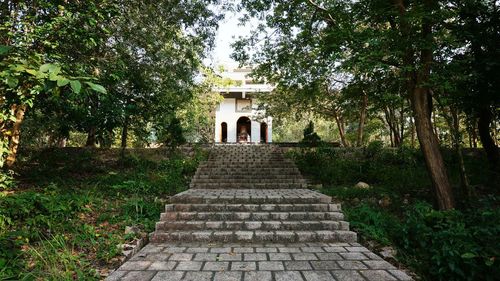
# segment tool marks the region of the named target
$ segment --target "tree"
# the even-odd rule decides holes
[[[153,131],[159,132],[176,126],[169,126],[169,122],[175,122],[175,112],[193,100],[198,87],[196,80],[205,51],[212,46],[212,39],[220,17],[211,6],[218,0],[176,1],[136,1],[106,0],[102,1],[39,1],[35,6],[29,1],[6,1],[1,3],[3,31],[0,36],[7,46],[22,47],[26,54],[34,53],[44,62],[56,64],[72,77],[93,77],[92,84],[82,84],[95,91],[82,90],[77,94],[70,91],[70,87],[61,88],[56,96],[45,91],[38,95],[32,113],[28,112],[25,116],[44,129],[38,131],[51,139],[66,140],[71,132],[79,131],[87,134],[86,145],[91,146],[112,146],[120,129],[121,143],[125,148],[130,131],[141,140],[148,142]]]
[[[500,120],[500,96],[498,92],[500,85],[500,63],[498,59],[500,52],[499,46],[500,42],[500,11],[498,1],[478,1],[467,0],[454,2],[457,12],[457,20],[451,31],[454,37],[463,48],[453,56],[452,66],[455,71],[453,74],[457,79],[458,88],[453,98],[456,104],[469,115],[470,119],[477,120],[477,127],[480,139],[487,155],[492,169],[500,179],[500,152],[492,136],[491,127],[495,120]]]
[[[387,92],[396,97],[401,97],[402,110],[398,118],[392,111],[394,106],[388,104],[387,121],[391,129],[395,141],[402,144],[403,130],[405,122],[404,101],[408,99],[412,112],[412,119],[434,189],[439,209],[450,209],[454,207],[453,194],[440,150],[440,144],[435,132],[431,117],[433,112],[434,78],[437,65],[436,56],[456,47],[448,41],[452,27],[456,26],[457,10],[454,1],[404,1],[400,0],[388,1],[375,0],[371,1],[293,1],[289,2],[254,0],[242,1],[240,9],[246,11],[245,18],[256,17],[265,22],[248,38],[241,38],[234,45],[236,50],[233,57],[241,62],[257,64],[254,75],[269,80],[277,85],[277,92],[288,92],[290,96],[300,97],[300,102],[308,103],[308,100],[329,100],[328,91],[319,91],[325,82],[335,80],[335,75],[342,74],[347,77],[338,92],[343,94],[343,88],[365,77],[373,77],[375,73],[383,75],[383,79],[394,79],[394,85],[398,86]],[[245,50],[259,41],[259,50],[251,55]],[[393,125],[398,123],[402,124],[399,129]],[[373,96],[374,92],[370,92],[368,99]]]

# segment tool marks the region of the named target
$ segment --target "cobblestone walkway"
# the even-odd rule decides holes
[[[149,244],[131,259],[110,275],[107,280],[164,281],[190,280],[195,281],[214,280],[219,281],[272,281],[303,281],[335,280],[342,281],[369,281],[412,280],[408,275],[357,243],[322,243],[280,244],[221,244],[217,245],[204,243],[167,243],[165,244]]]
[[[109,276],[106,280],[164,280],[168,281],[183,280],[201,281],[206,280],[266,281],[325,280],[347,281],[354,280],[374,281],[411,280],[407,275],[357,243],[357,234],[349,229],[349,223],[345,221],[340,204],[333,202],[331,197],[306,188],[306,183],[293,161],[284,157],[280,149],[271,145],[235,145],[231,146],[214,146],[208,160],[200,164],[188,190],[171,197],[150,238],[151,243],[144,248]]]

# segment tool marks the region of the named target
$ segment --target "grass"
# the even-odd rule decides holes
[[[186,189],[189,181],[204,153],[198,150],[193,157],[186,157],[178,153],[167,155],[164,151],[158,150],[154,154],[129,152],[123,159],[119,157],[119,151],[80,149],[51,150],[24,152],[16,170],[16,187],[5,188],[0,194],[0,280],[99,280],[111,269],[117,267],[123,258],[120,245],[132,242],[152,231],[169,196]],[[125,234],[124,230],[126,226],[136,226],[140,233]]]
[[[471,182],[478,193],[477,198],[464,198],[459,188],[458,162],[452,150],[443,152],[458,203],[458,209],[450,211],[436,211],[431,185],[420,151],[406,148],[400,149],[385,149],[374,145],[365,149],[335,149],[321,147],[317,149],[303,149],[290,153],[303,173],[314,182],[323,184],[322,192],[343,203],[343,209],[352,228],[360,234],[360,240],[377,252],[387,245],[397,250],[397,254],[393,262],[397,262],[417,273],[422,280],[495,280],[500,274],[498,237],[500,237],[500,225],[499,192],[497,186],[491,179],[484,155],[476,151],[468,151],[465,158],[467,172]],[[360,181],[368,182],[372,187],[366,189],[354,188],[355,184]]]

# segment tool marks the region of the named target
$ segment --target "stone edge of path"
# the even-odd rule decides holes
[[[362,280],[366,281],[387,280],[393,280],[400,281],[413,280],[408,274],[394,266],[358,243],[317,243],[271,244],[245,243],[219,244],[197,243],[168,243],[148,244],[141,251],[115,271],[110,274],[106,280],[212,280],[284,280],[288,281],[301,280]]]

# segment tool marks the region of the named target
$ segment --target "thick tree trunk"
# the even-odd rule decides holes
[[[401,104],[400,115],[400,121],[399,119],[400,125],[400,132],[399,136],[400,140],[400,146],[402,146],[404,142],[405,124],[405,112],[404,103],[405,105],[404,99]]]
[[[21,125],[24,119],[27,106],[25,105],[15,105],[15,104],[11,106],[11,109],[14,113],[16,120],[13,125],[11,131],[11,135],[9,139],[8,155],[6,159],[5,163],[8,168],[12,167],[16,161],[18,149],[20,141],[20,133]]]
[[[95,127],[91,127],[88,132],[87,135],[86,147],[96,147],[96,141],[97,143],[96,135],[96,131]]]
[[[440,209],[445,210],[454,208],[454,203],[452,191],[448,178],[444,162],[439,146],[438,139],[434,133],[431,118],[431,113],[429,109],[429,102],[430,96],[427,90],[424,88],[418,86],[411,92],[413,111],[414,109],[415,121],[417,135],[425,160],[435,191],[438,204]]]
[[[391,146],[394,147],[399,147],[401,143],[400,138],[400,134],[399,129],[397,126],[398,121],[397,123],[396,117],[394,112],[395,111],[388,107],[384,109],[385,117],[387,123],[389,128],[391,139]]]
[[[457,108],[450,107],[450,112],[453,120],[452,124],[449,124],[452,132],[452,139],[459,161],[459,170],[462,190],[463,194],[469,198],[473,196],[474,192],[472,188],[469,183],[464,162],[463,154],[461,145],[462,139],[460,132],[460,122]]]
[[[416,139],[415,134],[416,136],[415,132],[416,134],[415,129],[414,118],[412,117],[410,118],[411,126],[411,147],[414,148],[415,148],[415,143],[416,143],[415,141]]]
[[[60,148],[62,148],[66,147],[67,142],[67,138],[63,137],[64,138],[60,138],[57,142],[57,146]]]
[[[443,158],[440,149],[438,139],[434,133],[431,120],[432,108],[432,101],[428,87],[433,57],[432,47],[433,43],[432,32],[432,22],[433,18],[424,15],[421,28],[421,34],[425,44],[420,51],[420,69],[413,71],[405,70],[406,85],[410,98],[414,116],[417,135],[424,157],[434,188],[439,209],[446,210],[454,208],[454,201],[451,186],[449,182]],[[410,24],[407,20],[405,1],[401,0],[393,0],[400,17],[400,25],[399,30],[402,34],[402,39],[407,40],[413,36]],[[416,64],[415,57],[416,53],[411,48],[407,48],[403,59],[404,67],[409,68],[415,68]],[[431,14],[432,9],[432,0],[424,0],[424,12]]]
[[[360,117],[357,135],[357,142],[356,146],[360,148],[363,144],[363,135],[367,108],[368,98],[366,94],[363,94],[363,96],[360,113]]]
[[[334,111],[334,117],[336,121],[339,132],[340,138],[341,138],[341,142],[343,147],[348,147],[349,145],[345,136],[344,126],[342,121],[337,112],[338,111]]]
[[[493,120],[493,116],[491,112],[487,107],[480,112],[478,122],[478,130],[480,139],[487,156],[490,166],[494,172],[498,172],[499,168],[500,160],[500,153],[490,133],[490,126]]]
[[[121,148],[124,149],[125,149],[127,145],[128,131],[129,122],[129,118],[128,114],[125,118],[124,123],[122,128],[121,141]]]
[[[472,131],[472,138],[473,148],[477,148],[477,131],[475,127],[476,126],[473,126]]]

